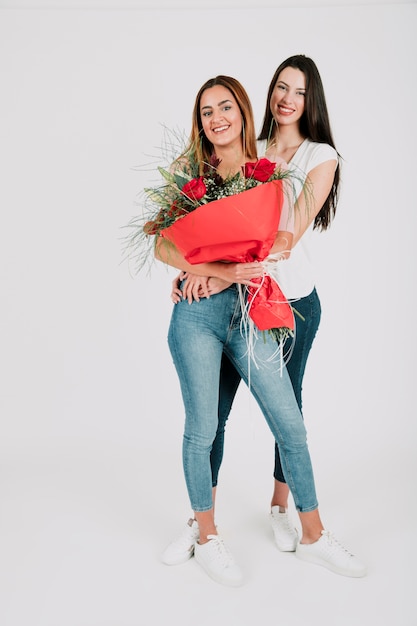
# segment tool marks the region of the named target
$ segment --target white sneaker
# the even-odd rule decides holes
[[[242,572],[235,562],[230,552],[219,535],[208,535],[209,542],[202,544],[196,543],[194,555],[196,560],[210,577],[215,581],[221,584],[236,587],[241,585],[243,580]]]
[[[323,530],[319,540],[311,544],[304,544],[298,543],[296,550],[296,556],[301,559],[323,566],[338,574],[351,577],[362,577],[366,575],[366,568],[358,559],[339,543],[329,531]]]
[[[276,545],[280,551],[289,552],[294,552],[296,548],[299,539],[297,530],[291,522],[287,512],[281,513],[279,510],[279,506],[272,506],[271,509],[270,518]]]
[[[199,530],[197,521],[190,518],[186,527],[178,538],[170,543],[166,548],[161,556],[163,562],[168,565],[178,565],[184,563],[192,557],[194,552],[194,547],[199,538]]]

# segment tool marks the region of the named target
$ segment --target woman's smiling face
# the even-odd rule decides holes
[[[242,116],[238,105],[233,95],[230,90],[220,85],[206,89],[203,93],[200,100],[200,113],[203,130],[207,138],[214,146],[223,147],[227,147],[237,144],[242,145]]]
[[[305,105],[305,94],[306,90],[304,73],[300,70],[290,67],[286,67],[279,75],[270,100],[270,108],[275,121],[279,124],[289,124],[298,123],[304,113]]]

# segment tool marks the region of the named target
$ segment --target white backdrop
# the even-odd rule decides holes
[[[322,323],[307,369],[304,406],[323,516],[344,529],[377,570],[380,549],[368,546],[380,526],[382,512],[392,508],[402,517],[403,541],[408,543],[415,514],[416,436],[412,357],[416,352],[415,309],[415,187],[416,101],[415,61],[416,3],[404,3],[296,8],[168,8],[138,10],[60,9],[10,9],[10,3],[0,3],[0,205],[1,347],[0,448],[3,554],[7,626],[27,625],[19,587],[32,601],[32,626],[60,623],[30,581],[51,577],[61,545],[60,524],[85,532],[84,517],[71,513],[75,502],[102,531],[118,524],[130,536],[160,526],[147,549],[153,558],[169,535],[171,523],[185,519],[188,509],[180,457],[183,410],[177,380],[165,340],[171,309],[169,290],[174,271],[156,264],[150,275],[131,276],[121,253],[122,226],[137,212],[136,193],[155,181],[155,173],[138,169],[160,152],[164,125],[189,131],[194,96],[203,82],[220,73],[236,76],[250,93],[259,129],[269,82],[278,64],[291,54],[303,53],[315,59],[324,83],[336,144],[343,157],[343,185],[337,218],[328,233],[316,236],[317,284],[323,307]],[[267,510],[271,487],[273,441],[246,389],[242,386],[230,421],[220,503],[226,521],[236,508]],[[389,587],[395,599],[381,610],[380,624],[412,625],[407,606],[406,558],[403,551],[397,581]],[[68,616],[70,625],[135,624],[134,617],[98,618],[84,601],[83,621]],[[62,606],[66,596],[53,589]],[[49,545],[46,566],[44,546]]]

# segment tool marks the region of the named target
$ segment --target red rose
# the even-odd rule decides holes
[[[197,201],[201,199],[206,194],[207,190],[206,186],[204,182],[203,177],[199,177],[191,180],[182,187],[182,191],[189,199]]]
[[[156,234],[158,230],[158,226],[156,222],[154,221],[147,221],[143,227],[143,230],[146,235],[154,235]]]
[[[275,170],[276,164],[272,162],[265,158],[261,158],[256,162],[253,163],[249,162],[245,164],[244,169],[244,174],[245,178],[253,178],[260,182],[266,182],[271,177]]]

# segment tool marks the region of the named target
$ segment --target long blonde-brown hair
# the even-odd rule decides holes
[[[223,75],[218,75],[217,77],[207,80],[202,86],[197,94],[192,115],[192,127],[188,145],[180,159],[187,158],[192,155],[193,160],[199,164],[200,174],[203,172],[204,164],[209,163],[211,158],[215,152],[213,144],[209,141],[204,133],[202,123],[200,110],[201,98],[204,91],[215,86],[220,85],[224,87],[230,91],[238,104],[242,117],[242,147],[245,158],[256,161],[257,157],[256,136],[253,112],[252,106],[247,93],[239,81],[231,77]]]

